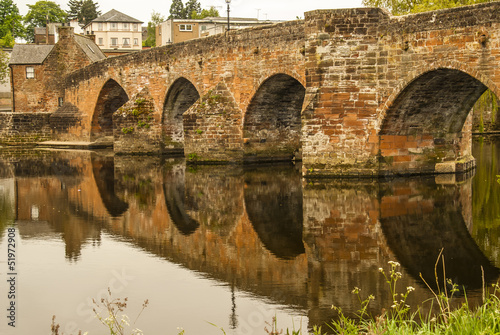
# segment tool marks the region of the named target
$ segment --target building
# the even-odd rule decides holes
[[[227,29],[227,17],[209,17],[202,19],[170,19],[162,23],[156,27],[156,46],[158,46],[181,42],[192,39],[204,37],[225,32]],[[274,21],[266,20],[264,21],[252,18],[230,18],[230,29],[239,29],[275,23],[279,21]]]
[[[46,27],[34,27],[34,44],[54,44],[58,42],[57,27],[64,25],[61,23],[48,23]],[[77,19],[74,19],[65,24],[74,28],[74,34],[83,34],[82,27],[78,23]]]
[[[95,19],[85,26],[83,28],[85,35],[91,35],[95,36],[95,41],[105,54],[109,56],[117,55],[142,50],[142,21],[133,18],[116,10],[112,10]]]
[[[106,57],[93,40],[83,36],[74,34],[73,27],[57,26],[58,43],[52,45],[48,44],[15,44],[11,56],[9,65],[11,72],[11,88],[13,99],[13,111],[21,113],[46,112],[53,111],[63,104],[64,88],[61,82],[66,74],[100,60]]]

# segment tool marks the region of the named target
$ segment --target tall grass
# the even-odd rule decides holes
[[[465,294],[465,301],[458,308],[452,308],[450,301],[459,290],[458,286],[447,279],[442,283],[437,283],[437,289],[433,290],[429,284],[422,279],[434,296],[433,302],[438,308],[436,313],[422,314],[419,308],[416,312],[410,313],[410,307],[405,303],[408,296],[414,289],[408,286],[404,292],[396,292],[397,281],[402,277],[399,271],[400,264],[396,262],[389,262],[391,267],[387,276],[382,268],[380,270],[390,288],[393,299],[392,306],[388,307],[379,317],[372,317],[367,315],[366,310],[369,303],[373,298],[369,297],[361,302],[361,306],[356,319],[346,317],[339,308],[334,307],[339,313],[339,318],[332,321],[327,325],[330,331],[318,334],[341,334],[345,335],[356,334],[368,334],[372,335],[383,334],[500,334],[500,300],[498,296],[500,288],[498,283],[493,284],[489,290],[483,286],[483,301],[479,307],[473,308],[469,305],[465,291],[460,293]],[[441,261],[443,274],[445,274],[444,258],[440,255],[435,265],[436,283],[438,279],[437,272],[439,260]],[[353,293],[359,295],[359,291],[355,289]]]

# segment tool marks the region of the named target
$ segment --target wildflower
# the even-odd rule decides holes
[[[128,326],[130,325],[129,323],[129,319],[127,315],[122,315],[121,323],[124,324]]]
[[[394,267],[399,267],[400,265],[400,263],[395,261],[390,261],[387,263]]]
[[[375,300],[375,297],[373,295],[369,295],[368,300]]]
[[[354,294],[358,294],[360,290],[358,287],[355,287],[352,291],[351,293]]]
[[[415,288],[411,286],[408,286],[407,288],[407,292],[411,292],[415,290]]]
[[[380,267],[378,270],[379,272],[383,273],[384,272],[383,268]]]

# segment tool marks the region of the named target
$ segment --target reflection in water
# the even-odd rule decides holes
[[[116,196],[114,188],[115,183],[114,178],[114,159],[111,155],[110,157],[92,155],[92,167],[96,185],[102,198],[102,200],[109,214],[113,217],[117,217],[123,214],[128,208],[128,204]]]
[[[192,197],[186,197],[185,192],[185,181],[184,170],[176,167],[168,171],[163,185],[163,189],[165,200],[172,222],[183,235],[190,235],[196,231],[199,228],[200,224],[189,216],[188,211],[193,210],[194,205]]]
[[[471,230],[473,236],[483,252],[497,267],[500,267],[500,235],[500,183],[497,181],[500,174],[500,140],[494,137],[492,138],[481,138],[473,143],[473,148],[476,158],[479,162],[473,182],[473,212],[474,224]]]
[[[434,270],[434,266],[442,250],[446,274],[446,278],[450,278],[454,283],[467,290],[476,289],[481,289],[483,285],[483,270],[485,283],[490,283],[498,278],[499,272],[483,254],[468,231],[463,212],[461,197],[465,196],[469,200],[471,191],[469,187],[451,185],[439,186],[429,179],[425,184],[421,179],[416,182],[411,182],[409,186],[407,181],[384,185],[386,196],[382,198],[382,209],[380,221],[387,243],[398,259],[412,276],[419,278],[420,274],[431,287],[436,288],[436,276]],[[438,282],[440,286],[444,284],[442,262],[437,270]],[[408,191],[400,195],[394,195],[406,187]]]
[[[63,241],[66,257],[79,273],[65,269],[65,263],[53,263],[54,257],[46,259],[50,278],[68,293],[67,300],[81,292],[91,298],[107,281],[91,284],[96,273],[122,260],[113,250],[120,250],[128,267],[143,269],[133,279],[141,291],[122,291],[152,300],[158,295],[163,298],[148,310],[147,333],[164,332],[166,325],[157,323],[165,316],[165,308],[173,305],[167,314],[175,318],[190,315],[189,323],[199,325],[189,333],[207,333],[204,321],[212,309],[225,316],[219,325],[236,333],[247,332],[249,326],[260,334],[276,309],[287,311],[284,322],[292,315],[306,316],[310,326],[324,323],[334,316],[330,305],[340,306],[348,315],[358,311],[359,301],[349,292],[357,285],[363,293],[377,296],[370,310],[375,315],[392,304],[392,298],[378,269],[387,267],[388,260],[398,260],[403,266],[402,287],[413,286],[417,289],[408,300],[413,307],[431,296],[419,277],[420,272],[429,284],[433,284],[435,259],[443,247],[448,278],[471,290],[470,301],[480,297],[475,290],[481,287],[480,266],[484,268],[486,280],[491,281],[498,279],[498,270],[489,260],[498,266],[499,243],[488,234],[498,232],[498,227],[475,220],[479,213],[496,213],[492,210],[476,208],[478,193],[469,179],[458,183],[441,184],[430,178],[399,181],[335,181],[303,186],[299,168],[282,166],[251,168],[228,166],[186,167],[183,160],[163,160],[153,157],[112,157],[101,153],[63,152],[40,152],[35,160],[32,155],[0,155],[0,223],[3,234],[7,224],[15,223],[24,242],[47,245],[54,241]],[[183,278],[168,278],[171,286],[157,283],[156,275],[169,267],[176,264],[196,275],[213,281],[208,292],[197,292],[197,284],[189,283]],[[225,305],[209,309],[196,303],[183,307],[183,300],[200,299],[221,289],[221,284],[226,290]],[[47,317],[42,313],[29,315],[35,330],[45,327],[53,314],[64,314],[60,309],[49,307]],[[38,292],[38,281],[26,278],[19,290]],[[261,322],[249,322],[257,310],[248,301],[261,304]],[[36,296],[25,294],[21,303],[35,307]],[[176,292],[182,300],[172,300],[163,296],[168,291]],[[86,281],[75,290],[74,282],[83,276]],[[170,333],[184,324],[167,324]],[[137,250],[141,251],[133,260],[126,257]],[[24,267],[37,268],[26,258]],[[481,200],[482,207],[491,204],[491,200]],[[85,262],[88,257],[94,259],[90,265]],[[84,323],[84,331],[92,327]],[[477,176],[473,179],[477,190]],[[149,264],[148,257],[156,260]]]
[[[295,170],[289,166],[283,166],[279,168],[275,167],[267,169],[262,169],[247,171],[245,175],[245,205],[248,216],[255,230],[265,247],[275,255],[283,259],[291,259],[305,252],[304,244],[302,240],[303,218],[301,175]]]

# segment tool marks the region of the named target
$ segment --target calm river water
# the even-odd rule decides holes
[[[188,166],[180,159],[114,156],[109,152],[21,150],[0,150],[0,239],[1,313],[0,334],[49,334],[53,314],[65,334],[77,333],[78,329],[94,334],[106,334],[106,329],[94,316],[92,299],[106,298],[109,287],[114,298],[129,298],[125,312],[133,323],[145,299],[150,302],[133,326],[149,334],[177,334],[182,327],[189,334],[222,334],[221,327],[228,334],[265,334],[266,322],[277,316],[278,328],[306,329],[336,317],[331,305],[339,306],[348,314],[355,313],[360,303],[351,292],[354,287],[360,287],[362,299],[372,293],[376,298],[370,306],[375,315],[392,304],[388,288],[378,268],[389,269],[388,260],[401,262],[400,290],[414,286],[408,302],[414,306],[431,297],[419,274],[435,288],[434,265],[440,250],[444,250],[447,277],[467,289],[469,299],[473,304],[480,296],[482,266],[487,282],[496,281],[500,274],[500,186],[500,142],[477,141],[473,146],[478,166],[474,174],[466,176],[445,176],[378,181],[374,180],[343,180],[308,183],[302,180],[299,166],[289,165],[266,167]],[[9,236],[16,246],[9,256]],[[7,324],[15,320],[15,329]]]

